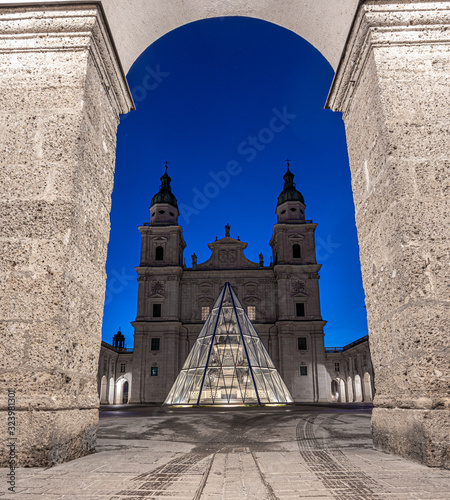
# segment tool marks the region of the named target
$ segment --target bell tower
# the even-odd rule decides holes
[[[283,189],[278,198],[276,209],[277,221],[273,228],[273,234],[269,244],[272,248],[274,273],[277,284],[278,314],[277,328],[282,375],[296,401],[318,401],[326,392],[325,387],[318,387],[325,380],[324,369],[324,351],[323,328],[326,323],[321,317],[319,291],[319,272],[321,265],[317,264],[315,246],[315,231],[317,224],[305,219],[305,201],[302,194],[297,190],[294,181],[294,175],[290,170],[290,162],[286,160],[287,166]]]
[[[146,265],[165,267],[166,266],[183,266],[183,252],[186,245],[183,238],[181,226],[178,225],[178,218],[179,214],[178,209],[177,200],[171,189],[171,179],[167,171],[168,169],[167,162],[165,162],[165,173],[160,177],[161,183],[159,190],[152,198],[150,208],[150,223],[146,223],[139,228],[142,237],[141,244],[141,266]]]
[[[278,198],[276,210],[277,222],[274,227],[272,239],[269,244],[272,248],[273,260],[274,265],[293,264],[298,264],[306,262],[315,263],[314,229],[318,226],[310,221],[305,220],[305,211],[306,205],[302,194],[296,189],[294,181],[294,174],[289,170],[290,164],[287,159],[287,170],[283,177],[284,181],[284,187]]]
[[[143,361],[133,366],[133,379],[137,382],[132,385],[131,402],[140,403],[155,401],[163,401],[167,394],[172,380],[178,375],[179,367],[177,357],[169,353],[177,353],[181,329],[180,316],[180,284],[183,271],[183,252],[186,245],[181,227],[178,223],[179,212],[176,198],[171,189],[171,182],[166,161],[164,174],[160,177],[161,183],[158,192],[153,196],[150,206],[150,222],[138,227],[141,234],[141,257],[139,266],[135,268],[138,274],[138,299],[136,320],[132,323],[135,330],[134,337],[134,355]]]

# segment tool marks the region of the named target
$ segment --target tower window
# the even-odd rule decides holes
[[[203,307],[202,308],[202,320],[205,321],[208,317],[210,310],[209,306],[205,306]]]
[[[340,371],[340,366],[339,362],[335,362],[335,371],[338,372]]]
[[[161,304],[153,304],[153,316],[154,318],[161,317]]]
[[[293,256],[293,258],[301,258],[301,249],[299,244],[294,244],[292,248]]]
[[[280,212],[282,213],[280,214],[285,214],[286,212],[286,210],[284,210]]]
[[[300,366],[300,375],[302,376],[306,376],[308,375],[307,370],[307,366]]]
[[[152,367],[151,370],[151,376],[158,376],[158,367]]]
[[[159,246],[157,246],[155,252],[155,260],[163,260],[164,252],[164,251],[163,247]]]
[[[291,208],[290,210],[291,212],[295,212],[296,210],[296,208]]]
[[[159,210],[159,214],[163,214],[166,212],[163,210]]]
[[[247,308],[247,312],[249,319],[253,321],[254,320],[256,319],[256,307],[254,306],[248,306]]]
[[[298,340],[298,350],[307,350],[307,339],[304,337],[299,337]]]
[[[160,338],[152,338],[151,341],[151,350],[154,351],[159,351],[160,349]]]
[[[296,303],[296,316],[299,317],[304,317],[305,315],[305,304],[303,303]]]
[[[120,371],[121,373],[125,373],[126,369],[126,363],[121,363]]]
[[[172,216],[172,217],[176,215],[172,212],[169,212],[170,216]]]

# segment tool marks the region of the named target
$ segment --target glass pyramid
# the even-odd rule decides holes
[[[217,405],[240,404],[278,404],[293,403],[293,399],[230,284],[226,283],[214,305],[164,403],[166,405]]]

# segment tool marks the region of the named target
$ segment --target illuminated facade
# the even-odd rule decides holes
[[[231,237],[229,224],[225,228],[225,237],[208,244],[212,256],[205,262],[199,264],[194,253],[191,268],[184,264],[183,252],[186,245],[178,219],[177,201],[171,190],[171,180],[166,171],[162,177],[160,189],[151,202],[150,221],[139,228],[142,236],[140,265],[136,269],[138,276],[138,299],[133,351],[122,346],[102,343],[98,374],[98,385],[101,402],[105,404],[164,402],[170,391],[172,401],[195,403],[195,392],[198,386],[197,402],[240,399],[245,402],[279,399],[289,401],[290,396],[296,402],[333,402],[370,401],[373,395],[373,375],[367,338],[342,348],[325,349],[323,328],[326,323],[321,317],[318,281],[321,265],[317,263],[314,234],[317,224],[305,219],[305,203],[302,195],[295,187],[288,165],[283,188],[276,206],[277,219],[270,242],[273,257],[267,266],[261,253],[259,262],[251,262],[243,253],[248,244]],[[244,334],[238,340],[234,334],[220,335],[208,326],[218,297],[223,290],[225,283],[230,283],[230,292],[239,298],[240,309],[245,316],[246,332],[257,332],[258,352],[268,353],[254,362],[247,357],[247,365],[271,374],[269,388],[257,380],[251,383],[238,357],[242,353]],[[194,345],[201,330],[205,342],[213,341],[209,368],[222,355],[222,369],[207,375],[203,369],[205,392],[199,401],[202,363],[205,351]],[[183,379],[179,378],[175,398],[171,390],[181,371]],[[227,326],[235,331],[236,323],[232,322]]]

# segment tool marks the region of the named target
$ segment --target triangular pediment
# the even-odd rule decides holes
[[[199,335],[165,401],[166,405],[216,405],[239,404],[269,404],[292,403],[293,399],[279,374],[262,342],[230,284],[226,283],[214,305]]]

